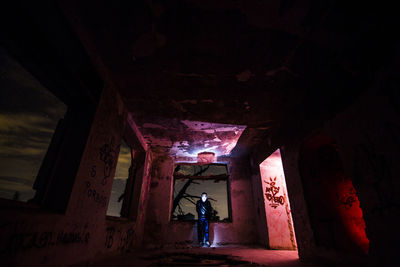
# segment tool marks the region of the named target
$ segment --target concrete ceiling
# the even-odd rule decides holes
[[[151,123],[147,122],[142,123],[139,128],[145,139],[153,150],[159,152],[167,152],[178,161],[183,162],[196,162],[198,153],[205,152],[210,152],[214,153],[216,157],[223,157],[230,156],[232,150],[235,146],[246,126],[204,122],[184,120],[159,118],[153,118]]]
[[[367,62],[364,58],[369,49],[376,49],[380,45],[372,38],[379,33],[379,27],[368,22],[371,12],[368,7],[337,1],[326,2],[301,0],[295,1],[199,1],[181,0],[159,1],[130,1],[123,4],[117,1],[60,1],[60,5],[85,46],[103,79],[119,89],[129,109],[149,143],[158,149],[163,146],[178,155],[201,148],[197,142],[190,143],[191,149],[181,145],[187,141],[199,138],[200,131],[188,126],[185,122],[210,122],[207,127],[216,131],[225,124],[242,129],[240,125],[247,126],[234,152],[240,154],[247,153],[256,145],[287,132],[308,129],[342,109],[362,93],[370,80],[368,69],[382,58],[372,57]],[[191,130],[183,134],[170,135],[184,126]],[[364,31],[354,31],[362,23]],[[211,142],[210,136],[198,142]]]

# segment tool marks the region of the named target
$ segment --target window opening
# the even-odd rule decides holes
[[[41,84],[39,81],[28,72],[15,60],[7,54],[7,52],[0,47],[0,71],[1,75],[0,82],[0,191],[0,198],[10,199],[25,202],[31,200],[35,194],[34,183],[46,154],[59,120],[63,118],[67,110],[67,106],[45,88]]]
[[[225,164],[191,165],[189,164],[179,164],[175,166],[174,177],[174,195],[172,207],[172,215],[171,219],[175,221],[188,221],[197,220],[196,203],[201,197],[202,192],[206,192],[213,209],[211,213],[211,221],[230,221],[231,219],[229,206],[228,189],[228,170]]]
[[[112,188],[107,210],[107,216],[124,217],[128,216],[121,211],[126,195],[126,191],[127,181],[129,177],[134,151],[122,140],[118,158],[115,175],[113,181]]]

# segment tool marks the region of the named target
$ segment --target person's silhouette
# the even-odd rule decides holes
[[[196,210],[198,214],[198,240],[201,246],[205,245],[209,247],[210,246],[209,239],[209,220],[211,216],[211,213],[212,209],[211,204],[207,199],[207,193],[203,192],[201,195],[201,199],[197,201],[196,206]]]

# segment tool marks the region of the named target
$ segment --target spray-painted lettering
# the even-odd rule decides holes
[[[269,205],[275,209],[280,205],[283,205],[284,203],[284,198],[282,195],[278,196],[276,195],[279,193],[280,189],[280,187],[277,187],[276,184],[276,177],[273,177],[275,178],[270,177],[270,181],[264,181],[267,185],[265,189],[265,195],[268,201],[270,201],[270,203]]]

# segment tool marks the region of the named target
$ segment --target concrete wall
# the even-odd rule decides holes
[[[306,200],[308,204],[310,220],[312,225],[315,239],[318,246],[330,250],[335,250],[346,253],[353,254],[367,254],[369,246],[369,241],[365,232],[365,224],[362,211],[360,205],[357,192],[353,186],[351,177],[343,170],[343,164],[338,152],[338,147],[334,140],[320,132],[306,139],[302,146],[300,151],[299,162],[300,172]]]
[[[174,162],[172,158],[166,155],[159,155],[155,157],[152,164],[150,198],[148,206],[145,228],[145,235],[144,244],[148,247],[166,247],[170,246],[181,247],[189,246],[197,244],[197,224],[194,222],[184,222],[170,221],[173,192],[173,178]],[[227,163],[230,174],[229,178],[232,213],[232,222],[214,222],[210,223],[210,241],[214,246],[223,245],[231,245],[257,244],[256,220],[253,203],[252,187],[251,182],[248,162],[240,159],[229,159]]]
[[[106,211],[117,161],[122,135],[125,127],[132,127],[132,122],[127,123],[127,113],[119,96],[115,91],[105,87],[94,119],[76,177],[70,177],[75,180],[68,205],[64,214],[58,214],[10,201],[0,203],[3,208],[0,212],[0,251],[2,266],[36,266],[41,265],[62,266],[90,260],[100,253],[116,253],[127,250],[141,242],[143,221],[149,183],[148,171],[151,161],[151,155],[147,152],[140,206],[140,210],[136,223],[132,221],[121,219],[112,220],[106,219]],[[105,146],[109,148],[108,153],[100,152]]]
[[[298,153],[301,141],[295,134],[292,138],[285,139],[285,143],[280,139],[276,139],[275,143],[269,140],[262,146],[258,146],[252,153],[250,158],[252,175],[252,181],[254,196],[253,204],[257,212],[257,218],[258,244],[271,248],[269,238],[266,213],[263,198],[263,185],[261,182],[260,164],[271,155],[279,148],[280,149],[282,162],[286,183],[287,192],[290,203],[291,212],[299,257],[303,259],[311,259],[314,255],[315,249],[315,245],[313,233],[310,222],[307,205],[304,197],[304,193],[298,165]]]
[[[370,243],[369,258],[376,264],[388,266],[397,260],[400,234],[397,230],[400,217],[400,182],[398,178],[400,171],[400,166],[398,162],[400,147],[400,119],[399,109],[389,97],[377,90],[372,90],[361,98],[350,108],[333,119],[325,123],[323,130],[337,142],[345,171],[352,179],[353,185],[357,192],[366,225],[366,232]]]
[[[310,221],[309,204],[305,199],[304,187],[299,164],[299,155],[301,148],[308,136],[299,136],[295,134],[289,137],[285,136],[258,148],[252,153],[252,181],[256,189],[259,185],[260,176],[255,167],[277,148],[281,149],[282,159],[291,206],[298,248],[300,257],[304,259],[317,259],[331,261],[341,261],[366,263],[389,266],[394,262],[399,249],[397,225],[400,217],[399,206],[400,202],[399,195],[400,184],[397,177],[400,170],[400,166],[397,161],[400,148],[400,131],[399,108],[394,101],[380,91],[375,89],[360,97],[354,104],[332,118],[309,134],[322,133],[335,141],[337,145],[343,167],[343,171],[350,179],[358,195],[359,203],[366,226],[366,233],[370,243],[368,256],[363,256],[358,253],[347,252],[340,247],[329,248],[316,244],[314,230]],[[257,225],[259,233],[265,224],[261,218]],[[255,195],[254,205],[261,209],[262,205]]]

